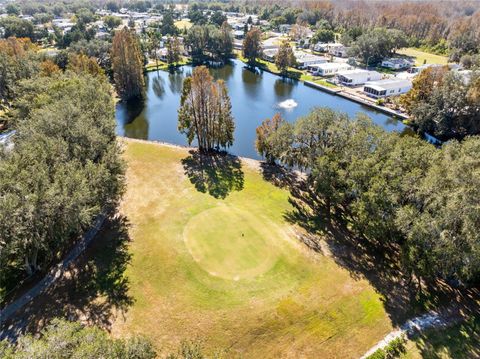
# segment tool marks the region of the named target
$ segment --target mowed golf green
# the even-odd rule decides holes
[[[227,358],[354,358],[359,356],[391,330],[391,325],[379,296],[366,280],[352,277],[348,271],[335,263],[333,258],[312,252],[299,242],[295,233],[299,230],[285,220],[285,214],[292,209],[288,201],[288,191],[279,188],[264,180],[257,164],[252,161],[242,161],[240,171],[224,171],[215,178],[219,187],[226,186],[222,191],[198,190],[198,184],[192,180],[188,149],[130,140],[122,140],[125,146],[124,156],[127,162],[127,190],[120,210],[130,221],[130,249],[132,260],[125,274],[129,281],[129,293],[135,302],[122,317],[118,315],[111,332],[116,336],[142,334],[151,337],[161,354],[176,349],[182,340],[201,340],[207,353],[225,350]],[[205,179],[208,174],[200,172],[196,178]]]

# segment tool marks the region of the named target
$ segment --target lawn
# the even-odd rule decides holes
[[[184,30],[186,28],[187,30],[191,28],[193,25],[193,23],[188,20],[182,19],[184,20],[181,20],[175,21],[174,25],[180,30]]]
[[[160,60],[158,60],[158,69],[157,66],[157,62],[153,59],[151,59],[150,62],[145,65],[145,69],[147,72],[150,71],[162,70],[165,71],[169,69],[169,67],[167,63]],[[185,57],[181,57],[181,59],[177,64],[176,62],[175,67],[186,65],[190,63],[189,59]]]
[[[423,65],[425,61],[428,64],[437,64],[444,65],[448,64],[448,57],[444,56],[438,55],[433,54],[416,49],[412,48],[403,48],[405,49],[398,50],[397,53],[411,57],[415,59],[415,65],[418,66]]]
[[[357,358],[392,329],[380,296],[365,279],[354,277],[331,258],[312,251],[298,241],[296,234],[299,229],[287,222],[285,214],[292,210],[288,193],[264,179],[257,162],[218,155],[206,158],[182,148],[124,139],[128,185],[120,210],[130,223],[129,235],[131,260],[125,272],[132,304],[123,316],[118,317],[111,328],[114,336],[126,336],[139,332],[150,337],[161,352],[176,348],[183,339],[201,339],[207,352],[223,349],[228,350],[227,357],[264,358],[334,357]]]

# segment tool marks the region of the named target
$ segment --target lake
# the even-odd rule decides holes
[[[324,106],[347,113],[352,116],[360,112],[366,113],[377,124],[389,131],[407,132],[412,131],[400,121],[394,119],[387,115],[341,97],[306,86],[300,81],[285,79],[264,71],[255,72],[245,67],[245,64],[238,60],[233,60],[228,64],[219,68],[211,68],[211,74],[216,79],[223,79],[227,85],[232,105],[232,111],[236,125],[233,146],[228,149],[230,153],[245,157],[260,159],[254,147],[256,129],[264,119],[269,118],[278,112],[288,121],[292,122],[297,118],[308,113],[312,107]],[[161,71],[151,71],[146,76],[146,102],[132,104],[118,103],[116,109],[117,133],[122,136],[140,139],[154,140],[181,145],[187,145],[186,137],[177,131],[177,111],[179,107],[183,81],[192,71],[192,66],[184,66],[171,72]]]

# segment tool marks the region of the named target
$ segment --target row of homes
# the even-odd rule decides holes
[[[412,80],[405,78],[384,78],[384,75],[376,71],[365,70],[361,69],[351,69],[353,70],[339,71],[336,77],[338,83],[345,86],[354,87],[363,85],[363,93],[368,96],[376,99],[400,95],[409,91],[412,87]]]

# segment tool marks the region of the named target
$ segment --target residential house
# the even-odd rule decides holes
[[[348,57],[348,53],[349,47],[344,46],[343,44],[338,43],[335,43],[331,44],[327,44],[328,53],[336,57],[339,57],[344,58]]]
[[[168,52],[167,48],[161,48],[156,51],[157,57],[160,61],[165,62],[167,62],[167,58]]]
[[[235,30],[233,33],[235,39],[241,40],[242,39],[245,37],[245,33],[244,30]]]
[[[292,25],[288,24],[282,24],[278,26],[279,32],[283,34],[287,34],[290,33],[291,29],[292,29]]]
[[[402,58],[387,58],[389,59],[384,59],[381,63],[381,67],[388,68],[394,70],[402,70],[410,68],[412,65],[412,63],[406,59]]]
[[[319,56],[301,51],[296,51],[295,50],[294,55],[296,59],[297,67],[301,69],[305,69],[312,65],[325,63],[329,60],[323,56]]]
[[[267,61],[272,62],[276,61],[275,60],[275,56],[276,56],[278,52],[278,48],[272,48],[268,49],[264,49],[263,51],[262,58]]]
[[[412,87],[412,82],[407,79],[397,79],[387,79],[376,81],[367,82],[364,86],[363,91],[367,96],[375,98],[382,98],[399,95],[403,94],[409,91]]]
[[[417,66],[413,66],[407,70],[409,71],[407,72],[414,74],[418,74],[422,72],[424,70],[431,67],[441,66],[442,65],[428,64],[423,64],[425,65]]]
[[[356,86],[365,84],[366,82],[373,81],[382,80],[382,74],[376,71],[371,71],[360,69],[355,69],[353,70],[338,71],[337,75],[337,79],[340,84],[348,86]]]
[[[333,76],[337,74],[338,72],[347,70],[351,70],[355,69],[352,66],[345,63],[332,63],[327,62],[325,63],[309,65],[308,67],[308,71],[317,76]]]

